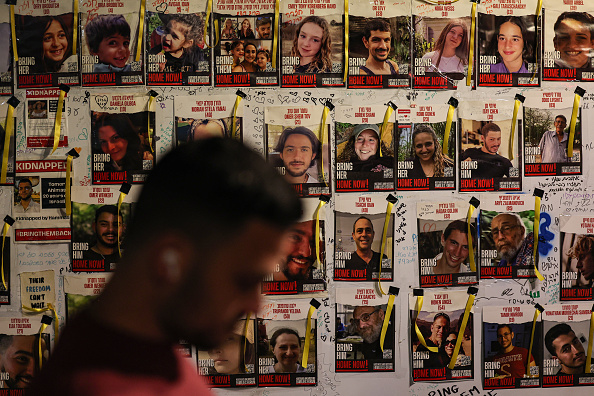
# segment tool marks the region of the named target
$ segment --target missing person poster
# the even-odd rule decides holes
[[[575,130],[575,135],[570,143],[570,125],[572,117],[573,105],[575,94],[571,91],[534,90],[530,92],[526,97],[524,104],[524,151],[525,157],[524,172],[525,176],[561,176],[582,174],[582,160],[581,149],[582,135],[581,108],[578,108]],[[572,153],[568,153],[569,144],[573,147]]]
[[[369,287],[336,288],[335,368],[336,372],[393,372],[395,368],[395,314],[400,311],[392,308],[389,319],[387,317],[388,295],[380,296],[374,288]],[[382,328],[386,326],[385,338],[382,345],[381,338]]]
[[[394,222],[395,214],[390,215],[386,235],[383,234],[387,203],[384,196],[379,195],[352,195],[341,196],[335,203],[335,233],[334,281],[389,281],[393,280],[394,270],[393,266],[394,258]],[[384,251],[380,252],[383,245]]]
[[[594,64],[592,60],[594,45],[594,7],[592,3],[580,1],[568,1],[560,2],[553,0],[545,0],[543,4],[543,81],[594,81]]]
[[[26,107],[25,124],[26,148],[51,148],[54,144],[54,127],[58,109],[60,91],[59,87],[50,89],[30,89],[26,90]],[[60,134],[58,147],[68,147],[67,100],[65,96],[62,108]]]
[[[303,197],[312,196],[317,196],[330,193],[330,147],[329,140],[331,119],[327,116],[326,123],[322,125],[323,106],[277,106],[265,108],[266,138],[266,145],[267,161],[278,170],[295,189],[298,195]]]
[[[541,37],[540,18],[536,18],[540,11],[540,4],[538,0],[517,0],[511,3],[506,0],[496,0],[488,2],[479,3],[477,23],[478,52],[477,63],[478,86],[497,87],[531,87],[540,86],[541,60]]]
[[[460,192],[489,191],[522,191],[522,182],[520,170],[522,166],[521,134],[522,126],[521,113],[518,113],[517,124],[512,128],[514,101],[496,100],[489,101],[469,101],[461,102],[458,111],[460,122],[459,136]]]
[[[592,347],[592,340],[587,338],[591,332],[592,303],[566,303],[564,304],[547,305],[542,318],[543,322],[544,344],[542,349],[544,354],[543,367],[543,380],[542,384],[543,388],[552,387],[589,386],[594,385],[594,375],[592,371],[592,362],[587,361],[588,352]],[[586,365],[590,367],[586,371]]]
[[[301,199],[303,212],[298,222],[290,226],[286,234],[286,256],[281,258],[272,274],[267,275],[262,283],[262,293],[269,295],[292,295],[304,293],[308,294],[322,292],[326,289],[326,273],[325,228],[325,208],[320,209],[319,215],[319,229],[316,231],[316,211],[319,201],[311,199],[307,200]]]
[[[278,41],[280,37],[276,35],[275,28],[279,23],[275,18],[275,2],[264,0],[236,0],[231,2],[222,0],[214,1],[214,19],[218,24],[218,30],[214,35],[217,39],[214,48],[214,64],[215,86],[220,87],[242,86],[247,87],[279,86],[278,70],[280,55],[278,51]]]
[[[10,136],[7,162],[7,177],[5,183],[0,183],[2,185],[14,186],[15,162],[16,141],[14,131]],[[4,154],[5,136],[5,130],[9,106],[8,102],[12,97],[10,98],[0,98],[0,156],[3,160]],[[13,116],[12,125],[16,126],[17,118]]]
[[[456,89],[459,81],[464,79],[468,71],[471,25],[471,4],[469,0],[445,2],[426,2],[422,0],[413,0],[413,32],[415,39],[413,47],[413,87],[419,89]]]
[[[164,1],[160,0],[147,1],[147,12],[145,32],[147,65],[147,74],[146,81],[148,86],[197,85],[210,85],[210,56],[209,39],[210,25],[205,31],[207,1],[181,2],[185,5],[179,6],[180,2],[173,0]]]
[[[243,132],[243,105],[240,101],[236,110],[234,106],[237,96],[228,95],[214,96],[183,96],[174,98],[175,132],[175,141],[177,145],[201,139],[212,137],[220,137],[231,138],[242,140]]]
[[[155,148],[155,114],[154,109],[149,109],[149,95],[117,93],[118,94],[95,94],[90,97],[91,122],[92,168],[92,183],[96,185],[102,184],[143,183],[154,164]]]
[[[257,342],[254,319],[249,319],[246,324],[246,319],[241,319],[236,324],[232,332],[222,344],[206,351],[199,350],[197,354],[199,374],[206,378],[210,387],[216,388],[221,387],[227,388],[232,387],[243,387],[256,386],[256,352],[259,345]]]
[[[48,271],[28,272],[23,272],[19,274],[21,285],[21,304],[22,306],[34,309],[40,309],[47,308],[48,304],[55,305],[55,274],[53,270],[46,270]]]
[[[315,0],[290,0],[281,2],[280,44],[281,48],[281,86],[287,88],[330,87],[344,87],[344,55],[344,1],[336,0],[328,0],[320,3]],[[372,8],[368,3],[367,7]]]
[[[482,308],[483,314],[483,389],[504,389],[535,388],[540,387],[540,365],[542,361],[542,324],[541,317],[533,324],[535,307],[531,305],[521,305],[519,306],[486,306]]]
[[[7,5],[0,8],[0,59],[3,59],[0,62],[0,96],[10,96],[13,90],[13,65],[12,42],[10,20],[10,7]]]
[[[594,219],[588,216],[573,216],[559,215],[560,239],[560,301],[589,301],[594,300],[593,290],[594,266]]]
[[[336,192],[394,191],[395,145],[395,136],[396,126],[394,113],[384,125],[383,120],[387,106],[340,106],[336,108],[335,138],[336,146]]]
[[[477,211],[474,212],[469,225],[467,218],[469,203],[457,200],[445,202],[433,203],[417,202],[417,210],[419,271],[420,287],[436,287],[469,285],[478,283],[478,266]],[[475,256],[470,257],[470,245]]]
[[[81,25],[80,44],[82,79],[82,86],[126,86],[144,84],[144,65],[142,47],[142,37],[138,38],[139,24],[145,22],[140,20],[140,3],[127,1],[128,2],[82,2],[80,8],[81,14],[80,21]]]
[[[481,259],[480,274],[481,279],[498,278],[535,278],[534,253],[534,196],[526,194],[503,194],[501,195],[485,195],[481,197],[480,224],[480,255]]]
[[[451,125],[447,147],[447,152],[444,152],[444,139],[446,139],[446,123],[449,105],[444,103],[425,103],[419,102],[406,109],[398,109],[398,158],[397,189],[402,191],[455,190],[456,164],[455,164],[457,125],[455,117]]]
[[[289,386],[317,386],[317,342],[317,322],[315,314],[311,320],[311,328],[307,328],[307,317],[310,306],[309,300],[284,300],[280,301],[264,301],[257,318],[258,342],[257,346],[258,368],[258,386],[262,387]]]
[[[15,18],[15,29],[17,45],[17,54],[13,54],[16,61],[17,88],[56,87],[61,84],[72,85],[79,85],[79,63],[73,38],[77,33],[76,17],[74,14],[73,1],[50,2],[43,0],[18,0],[14,6]],[[3,35],[6,39],[10,37],[9,28],[5,28]],[[6,72],[10,69],[3,70],[0,65],[0,72]],[[5,61],[11,58],[2,57]],[[3,53],[9,55],[9,50]]]
[[[111,277],[111,273],[103,274],[69,274],[63,276],[64,288],[66,303],[66,320],[69,321],[92,301],[99,296],[107,284]]]
[[[379,0],[373,3],[354,1],[349,2],[349,35],[348,88],[410,88],[410,80],[411,58],[410,51],[410,26],[411,22],[410,13],[410,0],[391,2]]]
[[[409,303],[411,323],[410,343],[411,351],[411,364],[412,378],[414,382],[429,381],[462,380],[474,378],[474,357],[473,336],[474,326],[472,308],[466,326],[462,329],[462,323],[468,298],[467,292],[462,290],[444,290],[424,291],[423,303],[417,315],[419,298],[411,293],[409,297]],[[460,347],[456,356],[455,350],[459,341]],[[454,361],[454,369],[447,367]],[[420,332],[422,339],[418,336]]]

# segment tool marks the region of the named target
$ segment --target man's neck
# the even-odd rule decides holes
[[[285,176],[286,179],[289,183],[296,184],[306,183],[309,177],[307,173],[304,174],[300,176],[291,176],[290,174],[286,173]]]
[[[483,147],[482,145],[481,150],[481,151],[487,154],[494,155],[495,155],[495,153],[491,153],[491,152],[486,150],[484,145]]]
[[[99,243],[96,243],[92,248],[91,246],[91,250],[102,255],[102,256],[106,256],[111,255],[115,253],[116,247],[112,248],[104,246]]]
[[[513,352],[511,351],[515,348],[514,347],[511,343],[510,346],[509,345],[506,349],[505,347],[504,353],[508,353]]]
[[[557,137],[559,141],[563,141],[562,140],[564,136],[564,131],[560,131],[559,133],[557,130],[556,134],[556,138]]]
[[[389,69],[388,61],[387,60],[383,61],[378,61],[374,58],[371,56],[369,56],[366,62],[366,67],[372,71],[377,72],[377,74],[382,73]]]
[[[357,253],[362,259],[368,263],[369,263],[373,256],[373,252],[370,247],[370,249],[363,250],[357,249]]]
[[[562,364],[561,367],[561,372],[572,375],[585,373],[584,372],[585,366],[573,367],[569,367],[565,365]]]
[[[31,198],[27,199],[21,199],[21,204],[25,210],[27,209],[31,201]]]
[[[431,337],[428,339],[433,342],[434,345],[440,346],[441,342],[440,340],[435,339]]]

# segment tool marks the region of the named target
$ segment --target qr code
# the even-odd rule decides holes
[[[131,71],[142,71],[142,64],[139,60],[138,62],[134,62],[130,63],[131,67]]]
[[[343,71],[343,64],[341,63],[332,63],[332,73],[342,73]]]
[[[384,349],[383,354],[383,359],[392,359],[392,356],[393,354],[391,349]]]
[[[513,167],[509,169],[509,177],[519,177],[519,168],[515,167]]]
[[[453,177],[454,175],[454,168],[452,167],[445,167],[444,170],[444,177]]]
[[[384,169],[384,178],[391,179],[394,177],[393,168],[386,168],[388,169]]]
[[[73,63],[68,63],[68,68],[67,66],[68,72],[77,72],[78,70],[78,64],[75,62],[71,62]]]
[[[143,170],[151,170],[153,167],[153,161],[151,160],[143,160]]]
[[[314,269],[312,272],[312,278],[315,279],[323,279],[324,277],[324,272],[320,269]]]

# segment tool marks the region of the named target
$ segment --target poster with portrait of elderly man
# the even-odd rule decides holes
[[[388,295],[381,296],[373,287],[368,286],[339,288],[336,292],[335,368],[336,372],[373,372],[394,371],[396,351],[395,346],[395,332],[394,327],[396,315],[401,311],[395,307],[387,319],[387,313]],[[385,337],[382,345],[382,328],[386,327]]]
[[[594,218],[587,216],[571,216],[564,215],[559,216],[560,236],[560,301],[589,301],[594,300],[593,290],[594,278]]]
[[[535,200],[534,196],[527,194],[500,194],[500,195],[481,196],[480,227],[480,279],[499,278],[507,279],[526,278],[535,278],[534,243],[534,210]]]

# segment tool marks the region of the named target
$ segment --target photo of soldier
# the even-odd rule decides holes
[[[560,216],[560,275],[560,301],[589,301],[594,299],[592,288],[594,287],[594,235],[589,233],[584,235],[583,231],[592,232],[594,224],[590,222],[591,218],[586,216]]]

